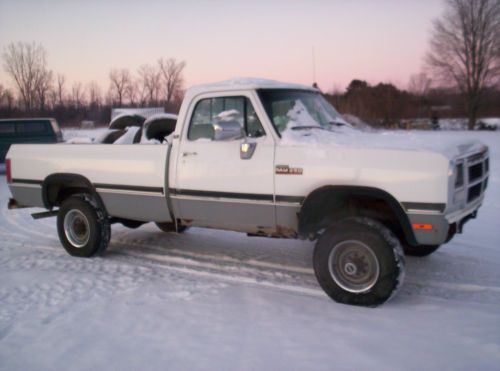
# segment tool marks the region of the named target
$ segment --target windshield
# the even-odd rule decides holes
[[[334,108],[324,99],[320,93],[312,91],[302,90],[270,89],[263,89],[258,91],[261,100],[269,117],[280,136],[286,130],[305,130],[322,129],[331,131],[335,126],[350,126]]]

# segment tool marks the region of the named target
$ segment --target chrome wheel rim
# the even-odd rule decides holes
[[[348,240],[340,243],[334,246],[329,254],[328,265],[330,274],[336,284],[346,291],[354,293],[362,293],[371,289],[376,283],[380,274],[380,268],[378,260],[373,250],[361,241],[353,240]]]
[[[66,214],[64,218],[64,229],[65,235],[68,241],[76,248],[81,248],[87,244],[89,240],[90,236],[90,232],[89,223],[87,218],[80,210],[73,209]]]

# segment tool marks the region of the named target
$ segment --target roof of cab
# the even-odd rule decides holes
[[[31,117],[27,118],[8,118],[0,119],[0,122],[11,121],[32,121],[49,120],[55,120],[55,118],[45,117],[40,117],[36,118]]]
[[[256,78],[236,78],[207,84],[196,85],[188,89],[187,94],[191,96],[202,93],[222,91],[248,90],[265,89],[298,89],[302,90],[319,91],[311,86],[293,83],[287,83],[273,80]]]

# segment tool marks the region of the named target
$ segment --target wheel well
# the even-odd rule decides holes
[[[83,193],[90,194],[103,209],[104,210],[102,201],[96,191],[91,182],[86,178],[77,174],[65,174],[52,174],[45,179],[42,186],[42,195],[44,204],[47,209],[51,209],[55,206],[60,206],[63,201],[74,194],[79,194]]]
[[[412,245],[417,244],[407,216],[399,203],[388,193],[379,189],[368,187],[336,186],[325,186],[314,191],[306,197],[299,214],[299,234],[304,237],[315,236],[319,231],[344,218],[358,216],[362,216],[372,218],[382,223],[392,230],[400,239]]]

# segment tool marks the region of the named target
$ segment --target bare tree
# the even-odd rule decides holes
[[[0,107],[3,106],[4,100],[5,95],[7,90],[8,89],[4,88],[2,84],[0,84]]]
[[[57,84],[56,88],[57,98],[57,103],[60,107],[64,106],[65,94],[65,84],[66,80],[64,75],[58,73],[57,78]]]
[[[110,82],[110,90],[111,96],[116,97],[118,105],[121,107],[123,104],[126,93],[127,87],[131,82],[131,78],[130,73],[128,69],[112,69],[109,74]]]
[[[442,17],[434,21],[433,29],[427,61],[428,65],[436,76],[447,82],[451,82],[458,87],[465,97],[468,114],[468,126],[470,131],[474,128],[484,89],[489,85],[498,81],[500,74],[500,0],[446,0],[446,10]]]
[[[12,111],[14,107],[15,103],[15,97],[11,90],[10,89],[6,89],[6,90],[4,93],[3,98],[7,107],[8,111]]]
[[[92,81],[88,84],[87,88],[89,101],[89,105],[93,106],[98,107],[101,105],[102,97],[101,89],[100,88],[96,81]]]
[[[9,88],[5,88],[0,83],[0,109],[9,111],[9,112],[13,110],[14,106],[14,96],[10,89]]]
[[[46,71],[40,71],[35,82],[35,89],[38,106],[41,112],[44,112],[46,107],[46,103],[49,97],[48,96],[50,91],[52,87],[52,82],[53,76],[52,71],[44,70]]]
[[[158,104],[159,96],[161,89],[161,74],[159,70],[153,66],[146,64],[139,67],[138,71],[139,79],[139,91],[144,93],[147,104],[153,106]]]
[[[81,106],[85,104],[85,90],[83,86],[80,82],[75,82],[72,86],[72,94],[71,92],[72,97],[72,101],[74,105],[75,105],[77,109],[81,107]]]
[[[182,90],[183,86],[183,70],[186,65],[184,61],[179,62],[173,58],[166,59],[162,58],[158,59],[158,64],[160,71],[162,79],[162,83],[165,90],[165,102],[167,107],[171,104],[175,97],[179,96]]]
[[[408,90],[412,93],[417,96],[426,96],[428,93],[432,83],[432,81],[427,74],[422,72],[422,73],[415,74],[411,75],[409,81],[408,86]]]
[[[39,88],[39,84],[46,85],[48,78],[47,74],[52,74],[47,70],[46,55],[46,51],[41,45],[34,43],[27,43],[20,42],[8,44],[4,49],[3,55],[4,63],[4,67],[6,71],[14,81],[26,110],[31,113],[41,92],[47,92],[44,88]]]
[[[137,96],[138,96],[138,87],[137,82],[133,81],[132,81],[126,86],[125,91],[125,96],[128,100],[131,105],[135,105]]]
[[[408,87],[409,92],[416,96],[417,100],[417,109],[418,115],[422,115],[423,108],[425,108],[426,104],[427,97],[432,83],[432,81],[426,73],[419,73],[417,74],[411,75],[409,80]]]

